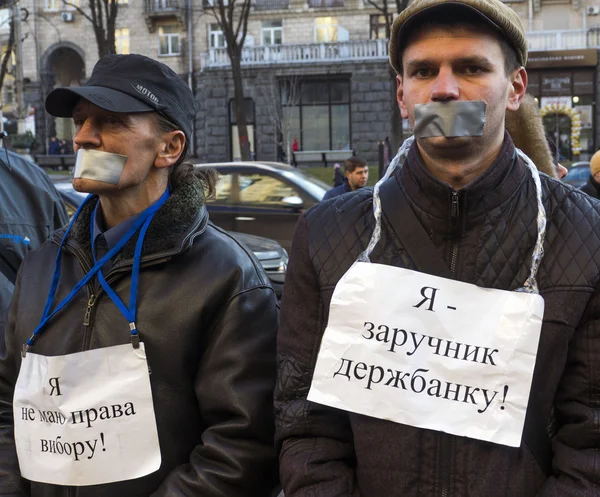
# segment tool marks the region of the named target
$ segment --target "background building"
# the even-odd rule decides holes
[[[301,150],[346,150],[366,157],[372,163],[377,161],[378,143],[389,136],[396,145],[403,134],[395,104],[395,80],[387,65],[386,18],[367,0],[255,0],[250,13],[247,36],[241,62],[252,153],[259,160],[276,160],[288,155],[294,138]],[[116,26],[116,48],[119,53],[138,52],[163,61],[190,83],[196,95],[197,113],[194,149],[199,161],[221,161],[239,157],[230,65],[223,35],[209,7],[214,0],[120,0]],[[529,89],[544,110],[546,127],[560,143],[561,154],[568,159],[587,158],[600,143],[597,127],[597,97],[598,49],[600,45],[600,5],[587,0],[532,0],[509,2],[523,20],[530,44]],[[70,139],[73,127],[69,119],[53,119],[43,111],[43,97],[55,86],[80,84],[88,78],[99,55],[92,25],[80,12],[58,0],[19,0],[28,17],[23,22],[23,70],[26,105],[35,112],[35,130],[45,145],[51,135]],[[6,80],[2,93],[4,114],[11,116],[11,84]],[[80,6],[88,13],[87,0],[72,0]],[[5,29],[0,17],[0,41]]]

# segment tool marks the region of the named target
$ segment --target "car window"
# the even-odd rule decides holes
[[[587,167],[577,167],[572,169],[571,169],[568,174],[568,179],[571,180],[586,180],[589,175],[589,168]]]
[[[207,200],[210,202],[229,203],[233,202],[234,190],[235,181],[234,174],[225,174],[219,173],[219,178],[217,182],[216,188],[216,192],[213,198]]]
[[[240,203],[251,204],[257,204],[273,206],[289,206],[289,199],[292,197],[299,197],[298,191],[291,186],[276,178],[270,176],[258,174],[240,174],[239,179],[239,184],[240,190],[239,197]],[[283,200],[288,198],[288,202]]]

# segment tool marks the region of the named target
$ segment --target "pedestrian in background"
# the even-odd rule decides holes
[[[590,160],[590,175],[586,184],[581,187],[581,191],[582,191],[595,198],[600,200],[600,151],[596,151]]]
[[[369,170],[366,161],[362,158],[354,155],[345,161],[345,177],[340,185],[336,186],[325,193],[323,200],[327,200],[343,194],[357,190],[366,186],[368,181]]]
[[[337,187],[343,184],[345,180],[345,177],[341,170],[341,167],[339,163],[335,163],[333,167],[334,168],[334,172],[333,183],[334,187]]]

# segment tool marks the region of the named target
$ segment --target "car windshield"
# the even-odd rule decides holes
[[[321,201],[326,192],[330,187],[322,181],[316,178],[314,178],[299,171],[295,170],[296,171],[281,171],[282,175],[297,184],[301,186],[318,201]]]

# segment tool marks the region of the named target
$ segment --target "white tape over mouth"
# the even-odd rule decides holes
[[[88,179],[116,185],[118,183],[127,160],[127,156],[118,154],[94,150],[84,149],[78,149],[76,157],[76,161],[74,171],[74,178]]]

